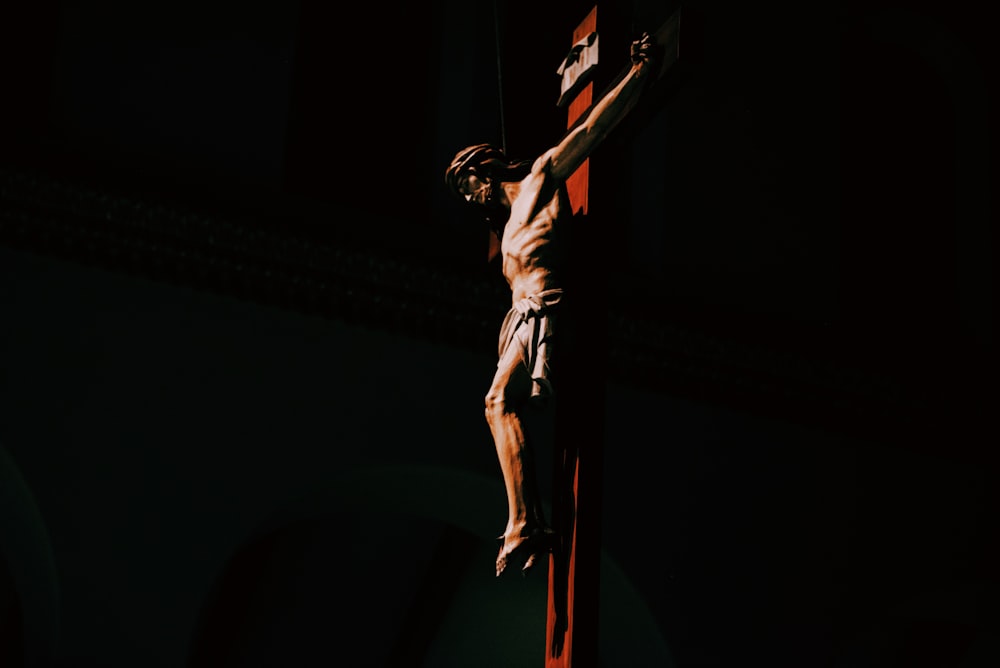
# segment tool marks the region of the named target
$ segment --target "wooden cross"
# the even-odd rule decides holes
[[[568,345],[561,348],[558,371],[560,400],[556,404],[553,523],[560,539],[549,560],[545,668],[597,668],[598,662],[599,590],[601,535],[602,464],[604,433],[604,385],[607,356],[598,351],[608,351],[606,323],[597,323],[588,315],[586,321],[570,307]],[[571,34],[576,67],[569,80],[564,72],[558,104],[567,108],[567,128],[571,127],[593,104],[595,82],[601,79],[597,5],[593,7]],[[589,185],[591,170],[589,157],[566,182],[575,217],[574,228],[582,228],[572,252],[586,256],[601,252],[595,245],[606,242],[606,236],[587,233],[592,202],[595,216],[611,216],[600,200],[592,201]],[[679,9],[652,36],[664,50],[660,78],[679,55]],[[606,304],[606,280],[589,271],[573,272],[573,290],[586,296],[587,303]],[[574,74],[586,80],[570,80]],[[596,47],[597,53],[584,51]],[[604,53],[613,53],[605,46]]]

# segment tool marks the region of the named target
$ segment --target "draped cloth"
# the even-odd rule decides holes
[[[499,338],[498,355],[501,363],[511,354],[516,352],[532,379],[531,401],[541,404],[553,394],[550,361],[552,350],[552,339],[554,332],[554,312],[562,297],[563,291],[559,289],[550,289],[526,297],[514,303],[505,318],[501,327]]]

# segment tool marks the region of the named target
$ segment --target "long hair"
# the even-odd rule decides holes
[[[510,160],[503,151],[492,144],[485,143],[466,147],[457,153],[445,172],[445,181],[447,185],[456,196],[463,197],[459,191],[459,178],[466,173],[472,173],[481,178],[488,178],[501,181],[519,181],[529,174],[532,160]]]

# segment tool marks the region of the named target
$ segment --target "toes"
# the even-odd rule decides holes
[[[496,561],[496,572],[498,577],[502,574],[510,562],[518,555],[526,555],[525,561],[521,569],[522,573],[526,573],[537,564],[539,559],[552,550],[554,539],[554,533],[550,530],[541,530],[519,540],[513,544],[505,542]]]

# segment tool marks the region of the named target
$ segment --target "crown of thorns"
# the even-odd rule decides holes
[[[459,178],[464,172],[475,171],[475,167],[488,162],[507,165],[508,160],[505,154],[494,145],[486,143],[470,146],[458,152],[445,172],[445,181],[454,193],[459,194]]]

